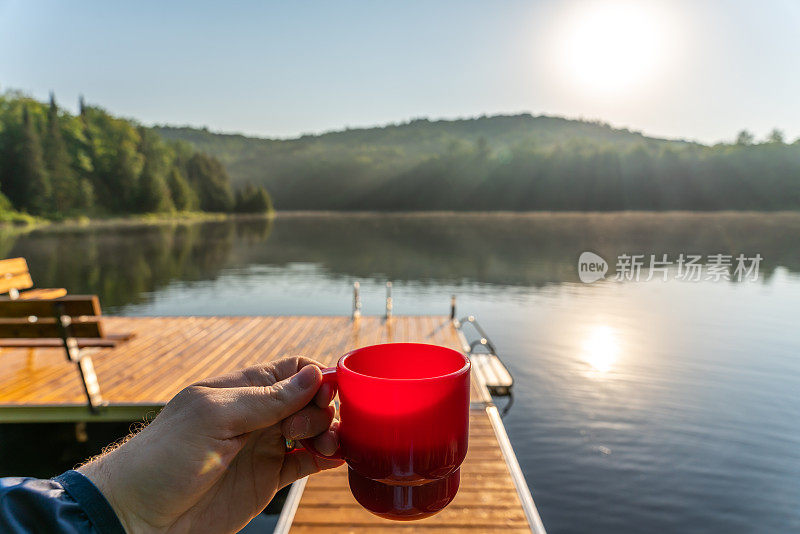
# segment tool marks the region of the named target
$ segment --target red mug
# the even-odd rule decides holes
[[[461,465],[467,452],[469,412],[470,362],[462,353],[445,347],[414,343],[391,343],[365,347],[351,351],[339,359],[336,367],[323,370],[323,383],[329,383],[338,389],[340,404],[339,450],[333,456],[347,461],[350,488],[357,501],[369,511],[384,518],[398,520],[422,519],[438,512],[453,500],[459,487]],[[305,448],[319,455],[310,440],[301,440]]]

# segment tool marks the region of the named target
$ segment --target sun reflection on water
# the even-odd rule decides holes
[[[613,329],[604,325],[593,327],[590,331],[582,344],[581,359],[591,366],[591,370],[597,373],[602,374],[608,373],[612,368],[616,362],[619,356],[620,348],[616,333]]]

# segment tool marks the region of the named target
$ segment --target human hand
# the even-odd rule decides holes
[[[337,447],[336,431],[338,423],[334,422],[333,389],[327,385],[320,387],[322,377],[318,361],[294,356],[203,381],[186,388],[176,395],[148,426],[118,447],[94,459],[78,469],[94,483],[109,501],[128,532],[236,532],[244,526],[267,505],[277,490],[305,476],[341,465],[343,461],[317,457],[305,450],[286,451],[284,437],[295,439],[317,436],[313,443],[323,454],[333,454]]]

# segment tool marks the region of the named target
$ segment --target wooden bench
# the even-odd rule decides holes
[[[63,347],[68,361],[74,362],[77,366],[90,410],[95,412],[104,404],[91,357],[88,352],[81,349],[92,347],[96,350],[102,347],[113,347],[133,336],[129,334],[107,334],[104,330],[101,317],[101,311],[98,297],[93,295],[73,295],[50,299],[20,300],[0,296],[0,347],[25,347],[32,348]]]
[[[27,263],[25,258],[20,257],[0,260],[0,293],[8,293],[10,298],[14,300],[49,299],[62,297],[68,293],[65,288],[37,289],[29,290],[34,285],[28,269]],[[21,292],[20,290],[29,289]]]

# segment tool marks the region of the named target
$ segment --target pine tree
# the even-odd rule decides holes
[[[22,186],[22,196],[18,207],[26,210],[33,214],[43,214],[51,208],[51,189],[42,154],[42,148],[37,130],[29,113],[26,105],[23,109],[22,132],[19,149],[19,159],[18,176],[19,182]]]
[[[58,110],[53,93],[51,93],[47,119],[47,128],[43,142],[45,166],[49,175],[52,187],[53,207],[57,213],[67,213],[74,207],[78,189],[78,180],[71,166],[70,156],[62,135],[58,114]]]
[[[0,159],[0,187],[4,196],[6,196],[12,204],[17,205],[22,196],[22,188],[17,171],[18,165],[18,149],[21,137],[21,129],[18,123],[7,121],[0,129],[0,145],[2,152]]]

